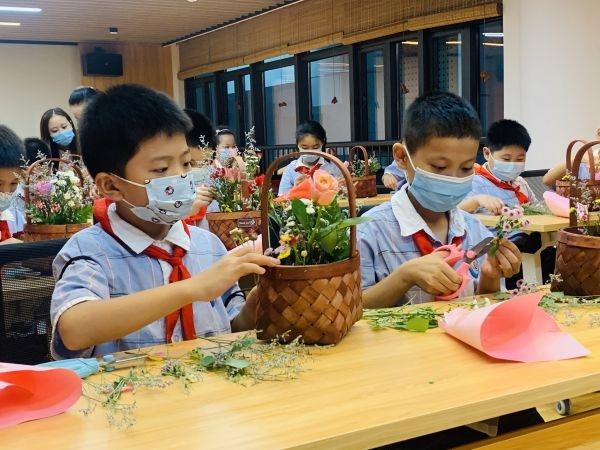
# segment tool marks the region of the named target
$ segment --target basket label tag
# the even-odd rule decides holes
[[[253,218],[239,218],[241,219],[237,219],[237,227],[241,229],[246,228],[252,228],[257,227],[257,220]]]

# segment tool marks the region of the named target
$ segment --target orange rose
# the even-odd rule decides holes
[[[307,178],[297,185],[293,187],[290,191],[276,198],[275,201],[279,202],[288,200],[297,199],[312,199],[313,183],[311,178]]]
[[[318,170],[313,174],[312,199],[322,206],[326,206],[330,204],[338,193],[339,191],[339,184],[337,179],[327,172],[323,170]]]

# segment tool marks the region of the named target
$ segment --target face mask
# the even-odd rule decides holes
[[[235,148],[221,148],[217,149],[217,158],[218,162],[222,165],[226,165],[230,159],[238,155],[238,151],[237,147],[233,147]]]
[[[467,195],[471,190],[474,174],[461,178],[454,177],[436,174],[415,167],[407,151],[408,159],[415,172],[412,182],[409,183],[408,189],[421,206],[431,211],[438,212],[446,212],[456,207]]]
[[[524,171],[525,167],[525,162],[509,162],[505,161],[497,160],[490,154],[491,158],[494,162],[493,168],[490,169],[491,173],[499,179],[508,182],[513,181]]]
[[[70,145],[73,140],[75,135],[73,129],[67,129],[55,134],[51,137],[53,142],[59,146],[66,147]]]
[[[145,188],[148,198],[148,204],[145,206],[136,206],[123,199],[131,208],[132,213],[143,220],[157,224],[162,224],[171,225],[188,216],[190,212],[196,197],[196,191],[192,176],[186,173],[185,174],[152,179],[145,184],[141,184],[130,181],[115,175],[122,180],[133,185]]]
[[[3,211],[7,209],[13,205],[14,200],[16,196],[17,191],[13,191],[15,192],[9,193],[0,192],[0,211]]]
[[[320,157],[316,155],[302,155],[300,158],[301,165],[302,164],[306,166],[312,166],[316,164],[320,159]],[[299,146],[298,148],[301,153],[304,153],[308,151],[321,151],[323,147],[320,147],[316,149],[304,149]]]

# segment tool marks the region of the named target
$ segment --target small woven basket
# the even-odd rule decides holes
[[[362,315],[362,298],[359,254],[356,248],[356,230],[354,226],[350,229],[350,258],[329,264],[301,266],[280,266],[267,269],[266,273],[259,277],[258,286],[257,334],[259,339],[268,340],[277,338],[283,342],[288,342],[301,335],[305,344],[336,344],[346,335],[352,326]],[[273,173],[280,164],[286,160],[298,157],[301,153],[292,153],[278,158],[268,168],[261,192],[261,199],[263,250],[269,248],[268,189]],[[304,152],[324,157],[336,164],[345,178],[348,189],[350,217],[356,217],[356,197],[349,172],[337,157],[320,152]]]
[[[558,237],[555,270],[561,281],[553,281],[551,287],[552,291],[561,291],[568,295],[600,296],[600,237],[581,234],[581,229],[578,225],[574,198],[573,195],[570,199],[570,227],[559,231]],[[586,151],[591,151],[592,145],[600,144],[600,140],[585,145],[580,148],[573,163],[573,172],[577,179],[582,158]],[[590,154],[590,170],[592,178],[588,184],[598,187],[598,182],[594,180],[593,158]],[[600,198],[595,190],[594,198]],[[572,185],[571,192],[578,190]],[[570,153],[567,159],[570,160]]]
[[[231,250],[237,246],[232,238],[230,232],[237,227],[247,234],[258,233],[260,229],[261,215],[260,211],[247,210],[246,202],[243,202],[243,210],[234,212],[212,212],[206,214],[206,219],[208,223],[209,229],[212,233],[218,236],[225,246],[227,250]],[[244,198],[248,198],[250,194],[249,189],[249,182],[242,177],[240,195]],[[245,177],[245,164],[242,158],[238,156],[232,159],[239,167],[243,177]]]
[[[23,240],[28,241],[39,241],[65,238],[69,238],[79,231],[92,225],[91,223],[69,224],[35,224],[31,223],[31,217],[27,214],[27,221],[24,226],[23,235]],[[62,170],[72,169],[80,180],[82,187],[85,181],[83,173],[79,167],[71,161],[58,158],[48,158],[44,160],[39,160],[30,165],[26,170],[25,177],[24,195],[26,204],[30,205],[30,190],[29,188],[31,175],[37,166],[47,161],[55,162],[58,167]]]
[[[364,146],[356,146],[351,148],[349,156],[350,165],[353,163],[356,152],[359,151],[364,159],[365,163],[365,174],[361,177],[352,176],[352,182],[355,188],[357,198],[377,197],[376,178],[375,174],[371,174],[368,161],[369,159],[367,151]]]
[[[566,170],[571,174],[573,178],[577,179],[579,175],[579,168],[575,169],[575,165],[571,158],[573,148],[577,144],[583,144],[576,152],[582,152],[582,157],[587,151],[590,164],[590,178],[587,182],[587,186],[593,195],[593,198],[600,198],[600,181],[595,180],[596,170],[594,156],[592,149],[592,147],[600,142],[600,141],[589,142],[582,140],[574,140],[568,144],[566,155]],[[572,193],[573,185],[573,180],[557,180],[555,183],[555,189],[558,194],[564,197],[578,196],[577,190]],[[595,209],[592,204],[587,204],[590,208]]]

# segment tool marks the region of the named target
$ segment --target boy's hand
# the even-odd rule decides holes
[[[265,273],[265,267],[273,267],[279,265],[280,261],[275,258],[269,257],[256,253],[252,247],[240,247],[227,254],[209,268],[194,277],[198,282],[198,293],[201,294],[201,300],[208,301],[220,296],[243,276],[250,274],[254,274],[261,275]]]
[[[505,204],[498,198],[493,196],[487,195],[477,195],[476,197],[480,207],[487,209],[490,213],[496,215],[500,215],[501,211]]]
[[[389,174],[384,174],[382,177],[382,181],[385,187],[389,189],[394,190],[397,188],[397,181],[395,177],[393,175]]]
[[[209,205],[214,199],[213,193],[210,187],[201,186],[196,188],[196,199],[195,204],[199,204],[201,207]]]
[[[446,255],[441,252],[435,252],[428,255],[413,259],[401,265],[398,270],[404,273],[411,285],[416,285],[429,294],[434,295],[448,294],[457,291],[462,283],[462,277],[449,265],[444,260]]]
[[[481,267],[481,276],[490,279],[509,278],[518,273],[521,265],[522,257],[520,252],[516,245],[507,239],[503,238],[500,242],[499,248],[494,255],[488,255]]]

